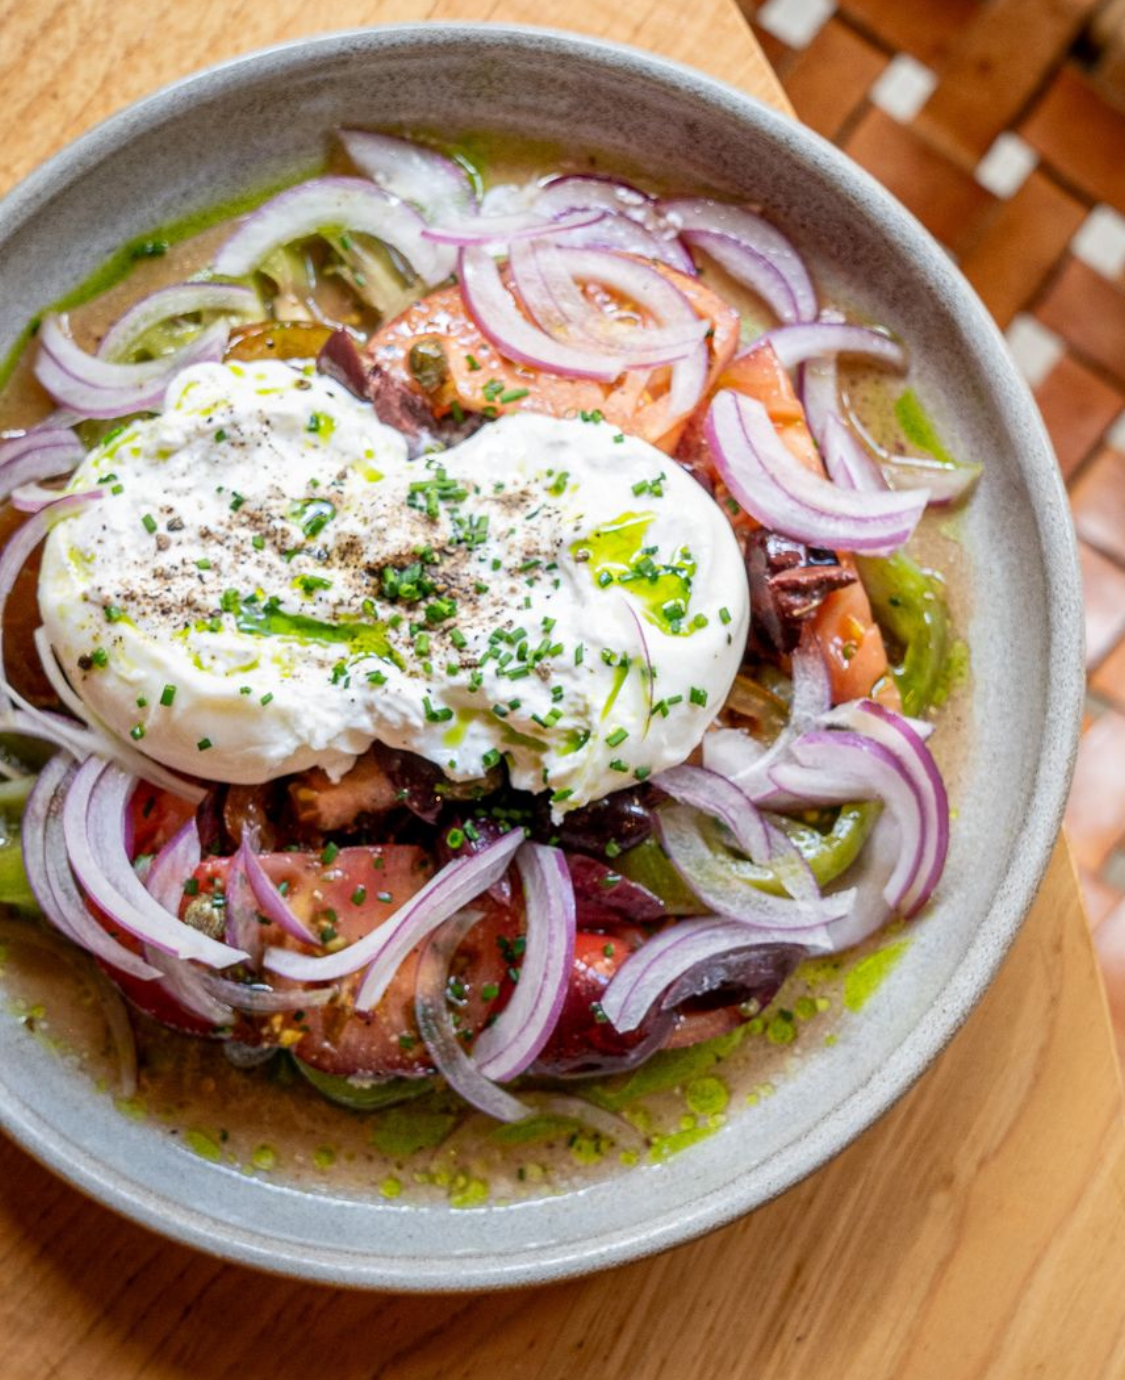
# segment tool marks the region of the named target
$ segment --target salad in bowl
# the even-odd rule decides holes
[[[341,1158],[379,1159],[384,1195],[438,1190],[469,1207],[489,1197],[481,1156],[515,1155],[519,1182],[562,1184],[543,1147],[562,1146],[584,1164],[659,1158],[718,1129],[730,1094],[712,1070],[752,1033],[782,1045],[818,1006],[815,981],[873,935],[914,922],[940,888],[952,810],[935,754],[946,702],[968,671],[929,533],[971,494],[980,470],[948,455],[912,387],[909,342],[838,309],[781,230],[748,204],[640,185],[604,169],[512,151],[486,158],[434,139],[340,129],[329,170],[192,234],[130,245],[125,278],[75,312],[48,312],[34,325],[2,398],[5,771],[23,817],[5,856],[6,898],[88,957],[109,1015],[123,1106],[177,1102],[181,1121],[204,1085],[254,1109],[248,1134],[261,1143],[265,1102],[325,1099],[338,1119],[376,1115],[375,1140]],[[688,1068],[695,1092],[663,1119],[635,1097],[680,1086]],[[278,1153],[264,1142],[238,1162],[268,1172]],[[224,1158],[222,1139],[196,1133],[198,1152]]]

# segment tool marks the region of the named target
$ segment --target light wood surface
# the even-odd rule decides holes
[[[215,1380],[484,1379],[710,1380],[720,1376],[849,1380],[1119,1380],[1125,1373],[1125,1127],[1118,1070],[1073,871],[1061,843],[1035,908],[993,988],[945,1054],[893,1111],[825,1169],[741,1223],[661,1257],[583,1281],[516,1294],[447,1298],[350,1294],[268,1278],[167,1243],[84,1199],[0,1140],[0,1371],[11,1380],[61,1376],[62,1380]],[[282,39],[365,23],[431,18],[495,18],[555,24],[647,46],[704,68],[783,107],[785,98],[735,7],[726,0],[620,0],[612,7],[589,0],[545,8],[518,0],[472,3],[250,3],[84,0],[68,4],[0,2],[0,77],[7,127],[0,149],[0,189],[99,119],[158,85],[214,60]]]

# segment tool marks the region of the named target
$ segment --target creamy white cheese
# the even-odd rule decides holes
[[[267,363],[194,366],[173,381],[162,416],[138,421],[91,453],[71,482],[73,492],[99,486],[104,498],[57,526],[46,544],[40,581],[40,607],[55,652],[83,699],[110,727],[168,766],[215,780],[253,784],[315,765],[338,777],[373,740],[421,754],[458,781],[479,778],[504,755],[515,786],[551,793],[558,814],[679,762],[690,754],[721,705],[739,666],[750,612],[745,572],[731,529],[713,500],[667,455],[599,420],[557,420],[525,412],[506,416],[451,450],[409,461],[402,436],[377,421],[370,407],[318,374]]]

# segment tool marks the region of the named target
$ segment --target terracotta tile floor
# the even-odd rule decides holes
[[[1007,336],[1041,407],[1069,489],[1079,536],[1086,593],[1087,665],[1091,693],[1066,827],[1082,874],[1088,912],[1122,1034],[1125,1030],[1125,0],[754,0],[739,0],[802,119],[844,149],[900,197],[956,258]]]

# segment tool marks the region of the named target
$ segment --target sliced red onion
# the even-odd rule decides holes
[[[27,483],[12,491],[9,500],[15,510],[30,514],[37,513],[57,500],[60,496],[60,489],[48,489],[36,483]]]
[[[699,276],[689,253],[678,237],[664,238],[653,233],[637,222],[620,214],[607,214],[597,221],[582,228],[568,230],[566,234],[566,247],[607,250],[664,263],[677,271],[693,277]]]
[[[762,942],[752,937],[744,924],[720,917],[700,917],[680,920],[649,940],[628,957],[614,975],[600,999],[602,1010],[616,1030],[626,1032],[639,1027],[655,1003],[686,974],[704,964],[758,947]]]
[[[674,364],[668,393],[665,400],[667,415],[664,422],[668,428],[694,410],[702,397],[706,388],[709,365],[709,356],[706,344],[700,344],[688,355]]]
[[[941,774],[924,740],[933,727],[908,718],[872,700],[862,700],[840,708],[839,717],[842,721],[846,714],[852,728],[880,743],[895,755],[911,778],[923,807],[925,835],[917,886],[910,899],[910,914],[914,913],[926,903],[936,886],[943,870],[949,842],[949,802]]]
[[[573,212],[556,220],[548,220],[534,212],[514,213],[509,215],[481,216],[455,223],[430,225],[421,232],[424,238],[435,243],[460,247],[489,245],[531,239],[549,234],[557,234],[591,225],[601,219],[604,213],[594,210]]]
[[[263,1015],[325,1006],[338,996],[338,987],[272,989],[265,985],[243,983],[220,977],[212,973],[200,972],[199,977],[201,985],[212,998],[230,1008],[256,1015]]]
[[[658,209],[655,199],[634,186],[618,179],[586,174],[560,176],[545,184],[536,197],[536,209],[556,217],[575,209],[599,208],[606,213],[601,232],[609,237],[608,242],[596,242],[596,232],[590,232],[585,246],[619,249],[667,262],[670,266],[694,276],[696,271],[689,254]],[[636,226],[636,234],[631,236],[623,227]]]
[[[683,764],[660,773],[651,782],[680,804],[689,806],[719,820],[729,829],[740,849],[759,865],[767,864],[772,850],[766,822],[751,801],[737,785],[715,772],[704,768]]]
[[[391,195],[414,204],[428,220],[444,215],[468,213],[475,203],[474,190],[465,170],[452,160],[432,149],[409,140],[379,133],[341,129],[337,134],[349,157],[360,171]]]
[[[72,759],[64,752],[53,756],[41,772],[25,808],[21,832],[21,845],[29,884],[44,915],[56,929],[75,943],[116,970],[145,981],[160,977],[159,970],[111,937],[90,912],[74,878],[67,860],[62,818],[64,797],[76,769]]]
[[[926,494],[861,493],[844,489],[805,469],[781,442],[762,403],[731,390],[721,390],[709,409],[705,428],[716,466],[735,499],[762,524],[794,539],[829,548],[884,554],[901,546],[910,537],[925,508]]]
[[[85,458],[85,448],[74,431],[68,428],[41,425],[0,444],[0,501],[16,493],[25,486],[68,474]]]
[[[653,267],[605,250],[584,250],[535,241],[524,254],[512,254],[512,271],[520,297],[541,325],[551,331],[523,290],[523,279],[537,292],[541,283],[551,295],[551,303],[569,328],[603,351],[627,356],[628,368],[650,368],[682,359],[702,342],[709,328],[684,293]],[[619,293],[654,318],[655,326],[624,322],[599,310],[578,288],[579,283],[597,283]],[[519,274],[529,259],[538,272]]]
[[[825,928],[849,914],[855,893],[849,890],[816,899],[792,899],[770,895],[752,884],[746,874],[746,867],[727,850],[718,851],[702,833],[699,813],[687,806],[663,806],[656,814],[663,846],[673,865],[694,893],[714,912],[748,927],[762,942],[794,941],[811,948],[831,947]]]
[[[584,349],[565,344],[548,335],[523,315],[503,283],[495,262],[485,249],[477,247],[462,250],[459,257],[459,274],[465,304],[481,332],[507,358],[530,365],[546,372],[612,382],[624,371],[620,357],[611,358],[592,348]]]
[[[741,245],[769,265],[784,281],[793,305],[794,320],[809,323],[816,319],[818,303],[814,286],[802,259],[790,241],[774,226],[760,216],[744,208],[703,198],[676,198],[662,200],[658,207],[688,243],[698,243],[700,235],[718,236]],[[713,238],[709,244],[700,243],[722,263]],[[734,271],[729,264],[724,263],[730,272]]]
[[[446,994],[451,961],[464,936],[480,919],[479,913],[469,912],[445,920],[426,945],[419,963],[416,981],[415,1011],[419,1031],[438,1071],[458,1095],[485,1114],[503,1122],[519,1122],[532,1114],[532,1109],[487,1078],[465,1052],[452,1027],[446,999]]]
[[[190,963],[162,951],[151,945],[145,945],[146,958],[161,972],[160,985],[172,1000],[191,1014],[219,1030],[232,1027],[236,1021],[236,1014],[229,1005],[212,994],[205,983],[204,974]]]
[[[144,879],[145,888],[161,907],[174,915],[178,915],[186,884],[200,864],[202,852],[197,823],[193,815],[154,857]]]
[[[134,871],[125,847],[127,807],[137,779],[112,765],[92,757],[80,767],[68,791],[63,811],[63,825],[68,857],[85,891],[114,923],[152,947],[177,958],[193,958],[215,968],[246,960],[247,955],[182,923],[152,898]]]
[[[329,229],[371,234],[401,254],[428,285],[447,277],[452,263],[449,251],[422,238],[425,222],[414,209],[364,179],[333,176],[310,180],[285,190],[245,217],[214,258],[214,271],[222,276],[243,277],[255,271],[270,254],[289,243]]]
[[[356,1000],[357,1009],[369,1009],[377,1004],[404,958],[433,930],[488,889],[503,875],[523,840],[522,830],[515,829],[469,857],[455,859],[444,867],[403,906],[375,930],[337,953],[315,956],[275,947],[267,950],[263,966],[277,974],[302,982],[334,981],[364,967],[369,968]]]
[[[212,282],[186,282],[158,289],[134,304],[111,326],[102,339],[97,351],[98,358],[112,361],[124,359],[155,326],[174,318],[197,314],[210,314],[237,319],[260,319],[264,314],[258,294],[249,288],[233,284]]]
[[[944,802],[944,790],[936,773],[931,779],[919,759],[905,760],[912,747],[900,749],[904,756],[864,733],[813,730],[792,746],[792,762],[779,764],[771,773],[777,792],[785,802],[795,799],[804,803],[844,803],[858,799],[881,799],[897,825],[900,851],[883,893],[888,905],[908,916],[914,914],[933,889],[944,855],[948,829],[948,806],[945,802],[944,827],[938,820],[940,802]],[[918,749],[925,754],[924,745],[913,735]]]
[[[521,847],[514,858],[522,881],[525,905],[526,945],[518,982],[510,1000],[495,1022],[480,1033],[472,1058],[484,1076],[503,1083],[518,1077],[536,1059],[553,1032],[566,997],[573,964],[575,940],[575,895],[565,857],[559,849],[529,842]]]
[[[716,232],[701,230],[685,230],[682,237],[685,241],[708,254],[733,278],[752,290],[783,323],[796,323],[799,319],[799,308],[787,279],[765,258],[741,240]]]
[[[245,861],[245,851],[249,845],[245,830],[239,849],[231,860],[226,878],[224,920],[224,939],[231,946],[245,951],[248,955],[249,966],[256,970],[260,967],[265,948],[264,928],[259,918],[258,904],[249,881]]]
[[[840,487],[866,492],[879,492],[887,489],[888,485],[883,472],[857,437],[853,435],[836,413],[829,413],[825,420],[822,436],[822,455],[825,467],[831,480]]]
[[[897,491],[922,489],[927,493],[928,506],[935,507],[953,506],[967,499],[975,489],[983,472],[983,466],[978,463],[952,465],[901,455],[896,455],[882,462],[882,473],[890,488]]]
[[[87,417],[107,419],[125,416],[131,413],[160,410],[169,383],[181,371],[193,364],[221,361],[229,335],[229,327],[225,321],[216,321],[176,352],[153,360],[132,364],[114,363],[89,354],[77,345],[64,328],[63,319],[49,314],[42,323],[34,369],[37,379],[52,397]]]
[[[783,366],[791,371],[804,362],[830,355],[848,354],[870,359],[902,371],[907,367],[906,351],[900,342],[885,332],[852,324],[824,320],[805,324],[788,324],[767,332],[749,345],[743,354],[748,354],[769,344]]]
[[[512,269],[517,291],[537,322],[556,337],[573,342],[576,334],[591,345],[607,353],[622,355],[626,367],[653,367],[682,359],[703,341],[709,324],[698,316],[687,297],[663,275],[650,266],[612,252],[555,246],[543,240],[512,248]],[[618,292],[654,318],[654,326],[626,322],[604,313],[584,296],[577,283],[594,282]]]
[[[249,840],[244,836],[236,857],[244,871],[251,891],[262,914],[269,920],[279,925],[282,930],[301,942],[318,948],[321,941],[294,912],[284,897],[267,874]]]

